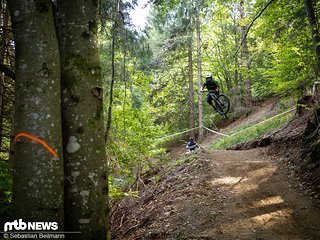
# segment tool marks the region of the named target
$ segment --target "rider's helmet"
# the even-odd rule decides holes
[[[189,139],[190,143],[192,141],[194,141],[193,137],[190,137]]]
[[[206,81],[211,80],[212,80],[212,75],[213,74],[209,73],[207,74],[206,75]]]

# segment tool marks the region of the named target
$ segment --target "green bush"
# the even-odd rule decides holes
[[[11,207],[12,197],[12,176],[7,161],[1,158],[0,159],[0,216],[4,217],[8,215],[10,211]]]
[[[212,145],[211,144],[210,149],[224,149],[232,147],[238,144],[251,141],[265,134],[275,130],[279,129],[285,125],[288,119],[292,118],[292,112],[283,115],[255,126],[254,127],[254,123],[243,126],[230,133],[230,137],[225,137],[221,139],[220,139]]]

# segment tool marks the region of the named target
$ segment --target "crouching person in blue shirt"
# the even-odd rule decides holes
[[[196,142],[195,143],[193,137],[190,137],[189,141],[186,146],[186,147],[187,152],[190,152],[196,149],[196,148],[200,148],[199,147]]]

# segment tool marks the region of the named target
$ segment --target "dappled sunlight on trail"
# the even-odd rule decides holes
[[[319,209],[314,206],[307,198],[296,193],[290,186],[284,172],[277,163],[272,161],[263,154],[262,150],[257,149],[248,151],[220,151],[212,152],[214,161],[218,163],[216,170],[221,174],[221,178],[215,178],[210,181],[211,185],[220,188],[227,196],[227,200],[224,206],[227,221],[219,226],[223,235],[234,236],[238,236],[244,239],[256,239],[252,237],[259,233],[263,239],[295,239],[305,239],[306,235],[310,239],[317,239],[320,235],[320,226],[316,218],[320,216]],[[303,229],[309,229],[308,223],[317,226],[312,227],[313,231],[306,231]],[[300,219],[301,215],[310,220],[307,224],[303,219]],[[306,214],[306,209],[313,209],[314,212]],[[248,236],[248,231],[252,232]],[[247,237],[250,235],[252,238]]]
[[[270,196],[272,197],[268,197],[262,200],[259,200],[253,203],[253,206],[256,207],[265,207],[270,205],[283,203],[284,201],[281,196]]]

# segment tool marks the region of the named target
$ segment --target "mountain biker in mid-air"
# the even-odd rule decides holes
[[[208,90],[207,99],[208,104],[209,104],[214,108],[212,100],[213,100],[212,95],[211,97],[210,93],[214,93],[217,97],[219,94],[219,85],[217,81],[213,79],[212,74],[207,74],[206,76],[206,80],[204,84],[202,86],[201,90],[202,92],[205,86]]]

